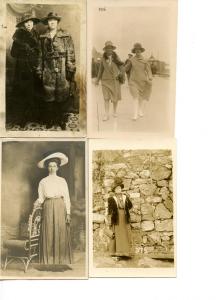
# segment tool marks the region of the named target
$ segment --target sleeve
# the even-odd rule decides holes
[[[131,209],[133,206],[131,201],[128,196],[126,199],[128,209]]]
[[[44,190],[42,181],[40,181],[38,188],[38,197],[37,201],[41,204],[43,204],[43,203],[45,199]]]
[[[132,64],[130,60],[129,59],[126,63],[124,69],[125,67],[125,72],[128,72],[126,73],[130,72],[131,68],[132,68]]]
[[[108,215],[111,215],[113,210],[112,198],[109,198],[108,201]]]
[[[70,35],[68,38],[67,36],[66,51],[66,69],[68,72],[75,73],[76,71],[76,67],[75,52],[73,40],[72,39]]]
[[[103,64],[103,62],[101,61],[98,72],[97,77],[97,81],[99,82],[101,80],[104,69]]]
[[[71,205],[69,191],[67,183],[65,179],[63,181],[63,192],[64,200],[66,208],[67,214],[70,214]]]

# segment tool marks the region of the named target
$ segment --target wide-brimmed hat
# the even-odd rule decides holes
[[[113,50],[116,49],[116,48],[111,41],[107,41],[106,43],[105,41],[105,45],[103,49],[104,50],[106,50],[108,48],[112,48]]]
[[[61,19],[61,15],[60,17],[57,13],[51,12],[49,13],[48,13],[47,17],[43,18],[44,19],[40,19],[42,20],[40,21],[46,25],[48,24],[48,20],[50,19],[54,19],[58,21],[58,23]]]
[[[60,152],[55,152],[57,153],[53,153],[45,157],[45,158],[38,162],[37,166],[40,168],[45,168],[45,162],[51,159],[55,159],[56,158],[60,160],[60,166],[62,166],[68,163],[68,157],[64,154]]]
[[[26,22],[30,20],[32,20],[34,24],[39,23],[40,21],[40,19],[36,18],[35,15],[34,15],[31,13],[26,13],[18,20],[18,24],[17,22],[16,27],[20,27],[21,26]]]
[[[120,186],[122,190],[124,187],[123,180],[121,178],[117,177],[114,179],[114,184],[112,186],[112,190],[113,192],[116,188],[116,187]]]
[[[133,52],[134,54],[136,49],[140,49],[142,53],[143,52],[145,51],[145,50],[140,43],[135,43],[132,50],[132,54]]]

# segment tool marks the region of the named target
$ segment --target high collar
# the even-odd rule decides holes
[[[58,29],[55,35],[53,36],[60,37],[68,37],[69,35],[69,34],[61,29]],[[45,33],[40,35],[40,37],[42,37],[51,38],[50,33],[50,32],[48,29]]]

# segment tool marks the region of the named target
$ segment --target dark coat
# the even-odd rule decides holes
[[[34,87],[34,76],[38,73],[38,69],[40,54],[40,50],[39,37],[36,31],[33,28],[29,33],[25,28],[21,27],[16,30],[13,36],[13,42],[11,50],[11,56],[16,59],[15,71],[14,76],[14,88],[17,94],[21,93],[21,96],[30,95],[32,94]]]
[[[49,102],[63,102],[68,100],[70,95],[71,83],[74,79],[74,75],[76,70],[75,61],[75,56],[74,45],[70,34],[60,29],[59,29],[54,37],[52,39],[48,31],[44,34],[40,35],[42,58],[40,67],[42,74],[43,85],[45,93],[44,101]]]
[[[118,207],[115,199],[113,198],[115,197],[109,197],[108,200],[108,214],[111,215],[111,225],[117,225],[119,223],[118,216]],[[127,224],[130,223],[130,215],[129,211],[132,207],[132,203],[128,197],[126,195],[126,198],[124,208],[125,215]]]

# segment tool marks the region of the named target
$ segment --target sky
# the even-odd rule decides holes
[[[99,12],[98,8],[93,8],[93,19],[92,23],[93,25],[92,36],[93,46],[96,50],[101,52],[106,40],[111,40],[117,47],[116,51],[121,58],[126,58],[130,52],[135,42],[140,42],[147,51],[143,54],[148,58],[152,54],[158,59],[170,63],[170,59],[171,55],[170,51],[172,39],[172,35],[170,34],[172,23],[171,12],[168,7],[107,7],[105,12]]]

